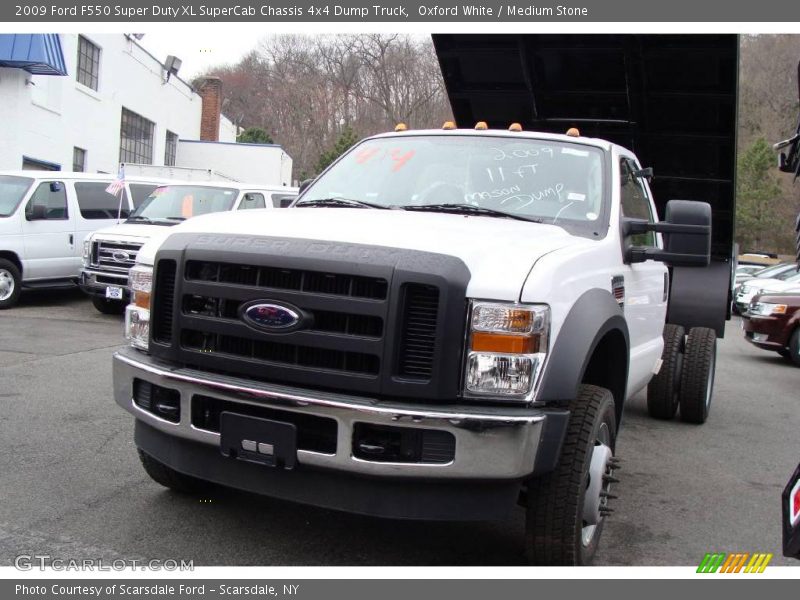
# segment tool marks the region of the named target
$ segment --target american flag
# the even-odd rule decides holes
[[[125,184],[124,169],[124,165],[120,165],[117,177],[105,190],[106,192],[115,196],[119,195],[121,196]]]

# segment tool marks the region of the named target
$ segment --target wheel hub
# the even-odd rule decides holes
[[[603,425],[598,433],[592,452],[589,468],[587,487],[585,491],[582,515],[583,525],[581,534],[583,546],[588,546],[595,536],[598,527],[606,516],[613,510],[608,507],[608,501],[616,497],[610,494],[611,485],[617,481],[613,476],[613,472],[617,465],[618,458],[614,457],[610,444],[610,434],[607,427]]]
[[[11,275],[8,271],[4,270],[0,270],[0,300],[5,300],[11,296],[14,290],[14,281]]]

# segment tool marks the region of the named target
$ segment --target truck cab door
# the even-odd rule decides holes
[[[25,205],[22,229],[24,243],[26,280],[76,278],[80,267],[80,254],[77,249],[75,235],[75,217],[68,199],[67,187],[63,181],[55,179],[39,182]]]
[[[645,385],[651,376],[655,365],[661,355],[663,344],[662,332],[665,320],[668,292],[668,270],[662,262],[650,261],[624,265],[622,279],[615,282],[617,297],[622,306],[629,329],[631,347],[629,376],[629,392],[633,393]],[[641,168],[631,158],[622,156],[619,163],[620,218],[625,217],[636,218],[654,222],[656,213],[647,182],[633,173]],[[661,247],[660,236],[653,232],[635,235],[630,241],[637,246]],[[624,262],[624,247],[620,247],[623,257]]]

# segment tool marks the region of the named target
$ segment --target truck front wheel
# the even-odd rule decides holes
[[[716,358],[716,332],[709,328],[697,327],[691,329],[686,340],[686,349],[683,362],[680,393],[680,416],[682,421],[699,424],[704,423],[708,417],[713,389]]]
[[[138,452],[141,463],[144,469],[151,479],[163,486],[180,493],[187,494],[197,494],[208,490],[212,484],[181,473],[161,463],[139,449]]]
[[[612,511],[608,505],[612,483],[616,481],[612,474],[616,464],[614,453],[616,434],[616,421],[613,396],[607,389],[589,385],[580,385],[577,397],[569,404],[570,418],[558,465],[554,471],[531,481],[527,489],[526,552],[530,563],[541,565],[585,565],[591,562],[596,552],[606,516]]]
[[[662,354],[662,363],[658,374],[653,377],[647,387],[647,405],[650,416],[658,419],[671,420],[677,411],[682,367],[685,329],[680,325],[666,324],[663,333],[664,347]]]
[[[126,304],[124,301],[116,300],[110,300],[97,296],[92,297],[92,302],[95,308],[101,313],[109,315],[120,315],[125,312]]]

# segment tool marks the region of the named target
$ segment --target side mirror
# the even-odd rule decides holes
[[[709,203],[683,200],[672,200],[667,203],[664,222],[652,223],[635,219],[625,219],[623,223],[623,233],[626,238],[635,234],[655,232],[664,234],[664,250],[657,248],[630,246],[626,252],[626,259],[632,263],[654,260],[661,261],[671,266],[708,266],[710,262],[711,238],[711,208]]]
[[[45,205],[41,204],[29,204],[26,211],[26,220],[30,221],[47,220],[47,209]]]
[[[300,183],[299,190],[299,194],[302,194],[310,185],[314,180],[313,178],[308,178],[310,179],[306,179]]]
[[[50,182],[49,187],[50,192],[53,193],[59,192],[62,190],[62,186],[61,182]]]

